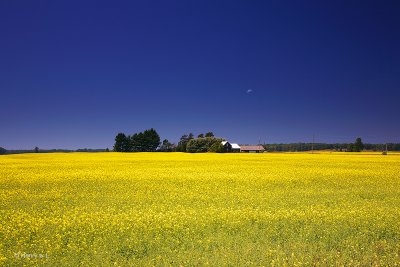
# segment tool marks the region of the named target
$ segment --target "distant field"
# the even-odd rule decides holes
[[[379,153],[325,153],[319,154],[285,153],[279,154],[208,154],[158,153],[87,153],[25,154],[0,156],[0,265],[96,266],[191,265],[235,266],[249,265],[282,266],[309,265],[394,266],[400,264],[400,154],[383,156]]]

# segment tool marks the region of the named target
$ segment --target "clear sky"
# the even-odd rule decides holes
[[[216,135],[237,143],[278,142],[310,142],[314,133],[318,142],[347,142],[361,136],[365,142],[400,142],[400,1],[175,1],[19,1],[3,0],[0,4],[0,146],[10,149],[34,148],[111,148],[118,131],[130,134],[152,127],[158,131],[161,137],[176,142],[182,134],[213,131]]]

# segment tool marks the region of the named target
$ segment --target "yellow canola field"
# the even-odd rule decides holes
[[[339,265],[362,266],[394,266],[400,264],[400,155],[360,154],[355,153],[289,154],[209,154],[163,153],[56,153],[52,154],[28,154],[0,156],[0,266],[149,266],[181,265],[242,266],[324,266]]]

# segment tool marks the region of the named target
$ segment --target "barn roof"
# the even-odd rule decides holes
[[[234,143],[231,143],[232,149],[240,149],[241,148],[238,144]]]
[[[263,146],[259,145],[248,145],[246,146],[240,146],[240,149],[243,150],[258,151],[256,150],[260,151],[264,151],[265,150]]]

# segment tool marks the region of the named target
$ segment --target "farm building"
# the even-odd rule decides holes
[[[263,146],[259,145],[247,145],[243,146],[240,146],[240,152],[255,153],[263,153],[265,150]]]
[[[236,143],[231,143],[227,141],[222,141],[221,144],[223,145],[226,152],[238,152],[257,153],[263,153],[265,150],[263,146],[259,145],[247,145],[241,146]]]
[[[220,143],[224,146],[224,150],[227,152],[231,152],[232,148],[232,145],[227,141],[223,141]]]
[[[224,147],[226,152],[240,152],[240,146],[238,144],[234,143],[230,143],[227,141],[222,141],[221,143]]]
[[[231,143],[231,151],[234,152],[240,152],[240,148],[241,148],[238,144],[234,143]]]

